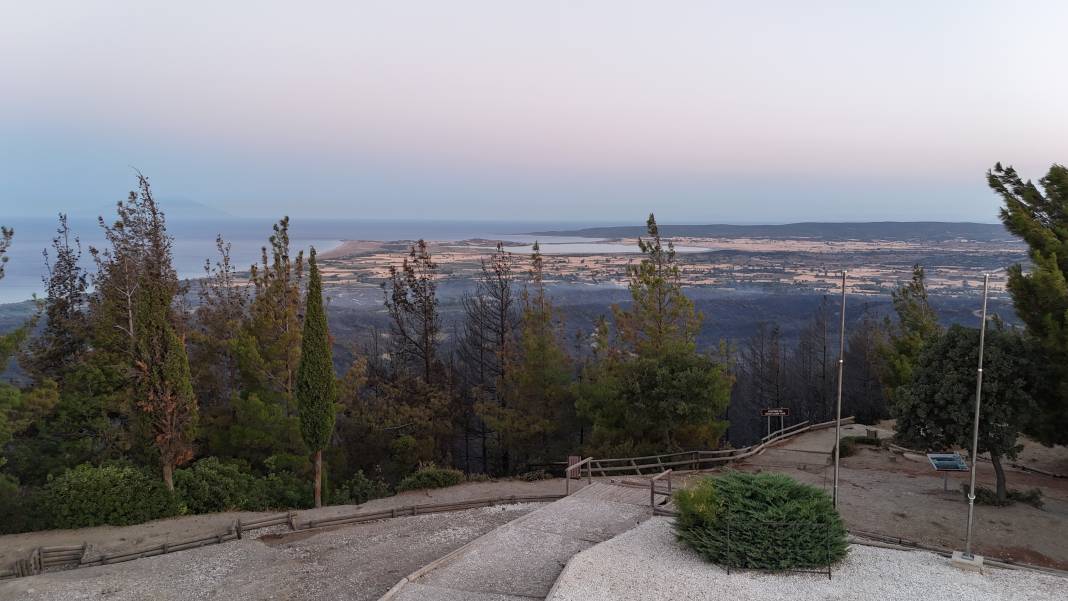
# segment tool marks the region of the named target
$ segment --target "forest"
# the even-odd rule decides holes
[[[772,319],[741,344],[698,345],[704,316],[681,284],[674,249],[650,214],[639,242],[640,258],[627,268],[629,300],[612,306],[587,332],[568,327],[547,286],[537,243],[529,256],[515,256],[500,245],[486,256],[463,301],[459,327],[444,331],[437,292],[438,268],[426,242],[418,241],[382,283],[382,306],[389,330],[339,340],[330,334],[316,250],[291,248],[288,216],[274,224],[257,265],[234,266],[225,239],[195,286],[176,277],[164,210],[142,175],[137,189],[98,222],[108,243],[86,249],[93,268],[85,269],[79,240],[62,214],[47,259],[47,290],[32,318],[0,338],[0,364],[16,361],[29,380],[0,386],[0,529],[8,531],[132,522],[191,512],[357,503],[436,479],[449,482],[494,477],[542,478],[558,472],[567,455],[626,456],[716,447],[760,437],[766,424],[751,417],[762,407],[790,406],[793,421],[833,419],[839,358],[844,362],[843,413],[865,423],[896,417],[900,442],[928,449],[960,448],[970,434],[979,330],[957,325],[943,328],[927,295],[922,265],[892,296],[893,316],[862,315],[849,320],[843,354],[839,354],[836,298],[823,299],[798,337],[787,339]],[[1055,164],[1037,186],[998,164],[987,181],[1004,202],[1001,218],[1007,230],[1028,244],[1031,267],[1010,266],[1007,284],[1023,327],[1013,327],[995,317],[987,328],[982,453],[989,453],[998,471],[998,497],[1008,495],[1000,462],[1013,456],[1021,433],[1048,444],[1068,443],[1068,170]],[[18,232],[2,229],[0,257]]]

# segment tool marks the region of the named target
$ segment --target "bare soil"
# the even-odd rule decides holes
[[[968,472],[949,473],[948,492],[943,490],[943,476],[935,472],[924,455],[902,455],[858,444],[856,455],[843,458],[840,467],[839,508],[849,527],[950,549],[964,549],[968,503],[960,488],[968,479]],[[1019,503],[1006,507],[976,505],[973,544],[976,551],[990,557],[1068,570],[1068,480],[1049,477],[1009,468],[1007,472],[1008,487],[1018,489],[1039,488],[1043,493],[1043,508]],[[833,488],[833,472],[829,454],[812,453],[784,445],[735,466],[746,471],[772,471],[786,473],[804,482],[822,487],[830,493]],[[993,488],[995,479],[990,463],[980,462],[977,469],[977,484]],[[1049,466],[1063,461],[1068,449],[1040,447]]]

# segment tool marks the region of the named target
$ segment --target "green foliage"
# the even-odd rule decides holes
[[[674,250],[670,242],[664,249],[654,217],[650,215],[648,222],[649,241],[641,240],[639,246],[645,256],[639,264],[629,268],[632,303],[628,310],[612,307],[621,347],[614,346],[606,324],[600,324],[597,333],[595,360],[586,368],[576,389],[578,413],[592,421],[595,445],[602,450],[624,444],[636,444],[639,448],[660,452],[688,447],[715,447],[727,423],[718,419],[725,411],[730,399],[732,379],[724,363],[697,351],[694,338],[702,318],[694,309],[693,303],[683,294]]]
[[[911,384],[905,387],[894,409],[897,420],[897,435],[901,440],[930,449],[971,448],[980,331],[956,325],[925,349],[921,356]],[[1035,380],[1034,351],[1022,336],[999,327],[987,329],[985,344],[978,453],[990,453],[998,478],[999,497],[1005,498],[1004,473],[999,462],[1002,457],[1014,458],[1019,450],[1017,440],[1019,433],[1036,406],[1031,393]]]
[[[41,509],[52,528],[77,528],[101,525],[130,525],[172,516],[179,514],[179,505],[175,496],[168,491],[163,482],[133,467],[119,466],[94,467],[89,465],[81,465],[51,480],[44,486],[41,497]]]
[[[188,468],[175,470],[175,490],[180,500],[191,513],[207,513],[237,509],[244,510],[258,510],[264,507],[263,484],[253,475],[235,463],[223,463],[214,457],[207,457],[197,461]]]
[[[697,353],[691,345],[674,345],[661,349],[657,355],[617,355],[603,360],[587,369],[578,388],[577,409],[594,423],[594,442],[602,450],[631,445],[639,452],[661,452],[686,448],[714,448],[727,423],[719,419],[729,402],[731,379],[724,365],[705,355]]]
[[[37,489],[19,486],[18,481],[6,474],[0,474],[0,534],[6,534],[43,529],[46,523],[39,507],[39,499],[40,495]]]
[[[980,486],[976,486],[976,504],[992,506],[1007,506],[1019,502],[1034,506],[1036,508],[1041,508],[1044,504],[1042,491],[1038,488],[1034,488],[1023,491],[1013,489],[1007,490],[1007,495],[1005,499],[1000,499],[996,491],[986,487]],[[966,499],[969,492],[970,488],[968,483],[961,483],[961,489]]]
[[[892,293],[892,302],[897,318],[896,324],[887,324],[888,336],[879,346],[881,361],[880,377],[892,405],[898,401],[902,393],[902,388],[911,382],[921,354],[926,346],[942,334],[935,312],[929,302],[925,282],[925,270],[918,264],[913,267],[912,279]]]
[[[266,459],[277,454],[305,455],[306,449],[300,437],[299,421],[296,416],[286,417],[283,404],[263,400],[257,393],[232,398],[229,410],[214,410],[205,416],[202,442],[203,450],[206,454],[243,460],[259,471],[266,471]]]
[[[465,481],[463,472],[455,469],[441,468],[431,463],[421,465],[415,472],[402,479],[396,488],[398,492],[414,490],[442,488],[459,484]]]
[[[543,469],[536,469],[519,474],[516,479],[523,481],[530,482],[552,479],[554,476]]]
[[[518,342],[504,358],[504,375],[498,386],[499,402],[487,400],[478,404],[479,413],[489,427],[501,437],[501,444],[508,453],[509,466],[502,466],[504,471],[513,466],[542,461],[565,454],[570,449],[569,426],[575,422],[573,388],[573,371],[570,358],[562,341],[562,328],[550,299],[546,296],[542,276],[542,259],[537,242],[532,257],[531,283],[523,292]]]
[[[338,485],[331,497],[332,504],[361,504],[373,499],[385,497],[390,495],[389,486],[382,480],[373,480],[369,478],[360,470],[355,473],[352,478]]]
[[[1028,333],[1037,341],[1040,352],[1035,355],[1043,374],[1039,380],[1042,390],[1035,396],[1038,410],[1033,413],[1026,427],[1036,438],[1048,444],[1068,444],[1068,168],[1055,163],[1037,184],[1023,180],[1011,166],[1004,169],[999,162],[987,175],[988,184],[1005,202],[999,216],[1007,229],[1028,244],[1031,267],[1026,274],[1019,263],[1009,268],[1008,289],[1013,299],[1016,313],[1026,325]]]
[[[841,457],[848,457],[856,454],[857,450],[857,445],[880,446],[881,442],[877,437],[857,436],[846,436],[841,438],[840,444],[841,446]]]
[[[722,476],[705,478],[692,487],[676,492],[674,499],[679,511],[675,526],[678,538],[711,562],[732,567],[782,570],[816,568],[841,560],[847,552],[845,527],[829,496],[817,488],[799,483],[785,475],[731,472]]]
[[[310,273],[306,304],[306,311],[302,339],[300,362],[297,373],[296,398],[300,419],[302,439],[310,450],[319,451],[326,447],[333,431],[337,409],[337,390],[332,358],[331,344],[322,297],[320,273],[317,266],[315,249],[312,248],[309,259]]]

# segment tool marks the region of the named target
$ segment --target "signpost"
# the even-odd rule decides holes
[[[948,473],[952,471],[970,471],[966,462],[959,453],[928,453],[927,457],[936,471],[943,472],[944,478],[944,492],[948,492]]]
[[[765,408],[760,410],[761,416],[762,416],[767,418],[767,434],[770,438],[771,432],[771,417],[780,417],[780,430],[784,429],[784,417],[790,415],[790,409],[785,407],[779,407],[777,408]]]

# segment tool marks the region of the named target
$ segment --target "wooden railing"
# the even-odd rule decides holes
[[[670,499],[673,493],[671,476],[673,472],[673,469],[668,469],[652,477],[649,482],[650,488],[650,507],[655,515],[658,509],[656,505],[656,495],[658,494],[666,496]],[[662,479],[666,479],[667,485],[666,491],[656,489],[656,483]]]
[[[593,457],[588,457],[576,463],[568,466],[565,470],[565,496],[569,496],[571,492],[571,482],[572,478],[577,476],[578,479],[581,479],[581,468],[585,465],[587,468],[587,483],[592,483],[592,471],[590,467],[593,460]]]
[[[457,511],[497,505],[531,502],[546,502],[561,499],[564,495],[545,495],[515,496],[477,499],[457,502],[406,506],[373,512],[360,512],[298,523],[296,512],[282,513],[246,521],[238,520],[225,530],[195,538],[110,554],[94,554],[87,542],[80,545],[38,547],[32,550],[25,559],[16,560],[9,570],[0,570],[0,579],[35,575],[49,569],[69,569],[112,564],[241,539],[248,531],[285,524],[292,531],[317,529],[368,522],[397,517]]]
[[[606,476],[626,474],[645,475],[651,473],[659,473],[666,469],[677,471],[697,471],[719,466],[755,455],[763,451],[769,446],[804,432],[834,426],[834,420],[811,425],[806,421],[781,429],[762,438],[760,442],[752,446],[733,449],[684,451],[664,454],[612,459],[589,459],[590,463],[589,471],[601,476]],[[853,417],[841,419],[843,424],[853,423]]]

